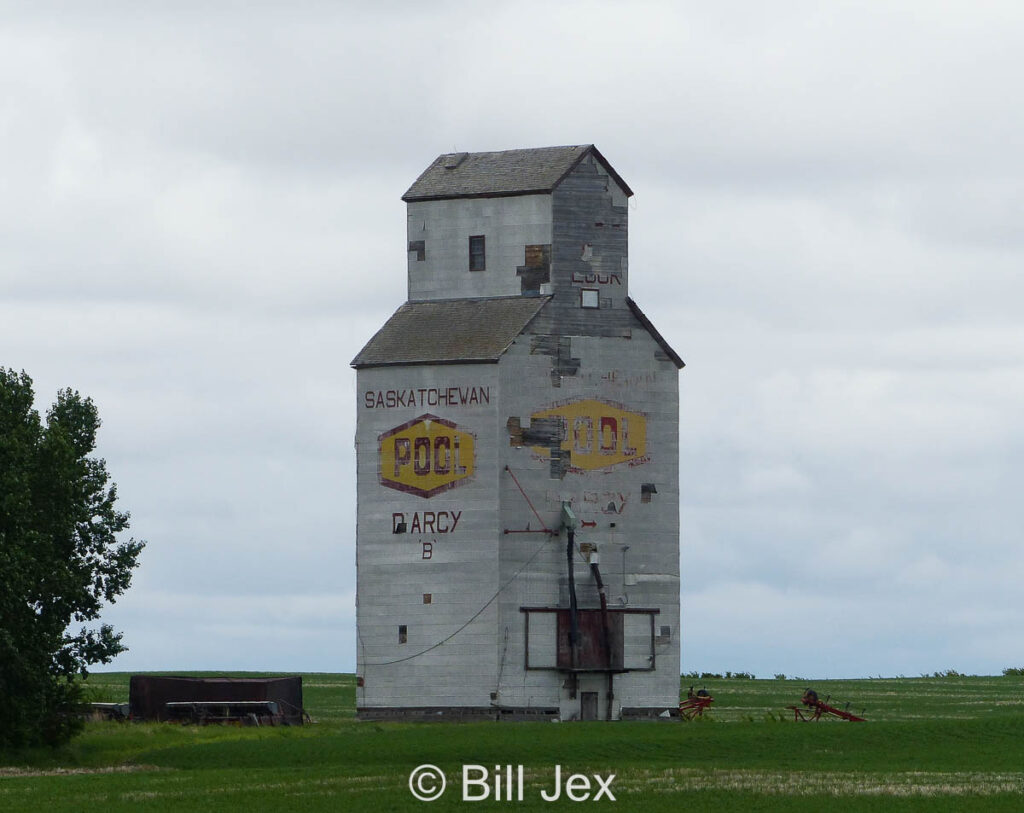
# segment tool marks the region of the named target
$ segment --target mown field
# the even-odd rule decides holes
[[[556,764],[566,773],[616,775],[610,787],[616,799],[596,802],[610,809],[652,811],[701,810],[872,810],[1024,810],[1024,677],[952,677],[813,682],[818,694],[869,718],[869,723],[825,722],[796,724],[786,706],[796,703],[808,682],[793,680],[706,680],[717,701],[709,718],[691,723],[510,723],[436,724],[362,723],[354,721],[354,679],[352,675],[304,674],[305,704],[316,724],[292,728],[199,727],[152,724],[89,723],[84,734],[66,749],[0,756],[0,811],[295,811],[507,809],[546,810],[575,805],[563,794],[559,802],[544,802],[539,792],[551,786]],[[462,764],[525,765],[524,802],[463,802],[459,782]],[[423,763],[435,764],[447,774],[448,792],[432,803],[415,801],[408,788],[409,771]],[[127,674],[95,674],[89,681],[97,700],[127,700]]]

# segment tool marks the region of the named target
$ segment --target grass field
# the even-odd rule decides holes
[[[709,680],[707,686],[717,699],[710,718],[690,723],[505,723],[439,724],[363,723],[354,721],[354,679],[351,675],[304,674],[304,701],[316,724],[292,728],[197,727],[154,724],[89,723],[85,733],[64,750],[0,756],[0,811],[301,811],[505,809],[548,810],[575,805],[563,795],[557,802],[544,802],[539,791],[551,787],[556,764],[566,773],[616,775],[610,787],[616,801],[599,800],[606,809],[656,811],[682,810],[1015,810],[1024,809],[1024,677],[954,677],[813,682],[819,694],[870,718],[868,723],[825,722],[796,724],[785,707],[797,702],[807,682],[791,680]],[[461,765],[524,765],[525,789],[523,802],[461,801]],[[429,761],[447,774],[448,790],[437,802],[419,802],[411,796],[407,779],[412,768]],[[94,674],[89,685],[100,700],[127,700],[128,674]]]

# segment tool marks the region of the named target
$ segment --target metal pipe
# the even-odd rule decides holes
[[[602,633],[605,652],[608,683],[606,694],[606,720],[611,720],[613,711],[613,670],[610,623],[605,586],[600,573],[599,567],[596,562],[591,562],[590,567],[598,588],[602,619]]]
[[[570,666],[573,671],[578,667],[578,646],[579,636],[577,599],[575,589],[574,565],[575,529],[578,525],[578,521],[572,509],[569,501],[563,501],[561,507],[561,519],[562,527],[567,531],[567,546],[566,551],[570,617],[569,641],[570,647]]]
[[[626,589],[626,552],[630,549],[630,545],[624,545],[622,548],[622,572],[621,576],[622,580],[622,595],[628,604],[628,595]]]
[[[574,569],[574,530],[570,528],[567,532],[567,557],[570,624],[569,634],[570,654],[570,665],[573,670],[577,667],[577,654],[579,634],[577,612],[577,600],[575,588]]]

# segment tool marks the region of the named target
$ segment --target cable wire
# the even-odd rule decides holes
[[[544,548],[547,540],[545,540],[537,548],[528,560],[502,585],[498,589],[490,599],[460,627],[436,643],[414,654],[394,660],[379,662],[364,662],[364,666],[383,666],[396,664],[411,660],[429,652],[439,647],[456,636],[467,627],[489,607],[497,598],[532,562]]]

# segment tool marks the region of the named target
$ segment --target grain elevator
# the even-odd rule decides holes
[[[629,187],[594,145],[440,155],[407,190],[408,298],[351,362],[357,371],[357,708],[363,719],[624,719],[664,716],[678,705],[680,636],[679,585],[678,373],[684,363],[629,296],[628,235]]]

